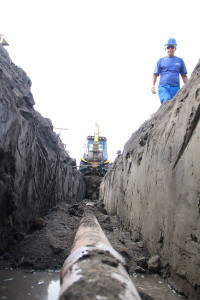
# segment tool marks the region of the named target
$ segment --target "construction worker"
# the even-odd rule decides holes
[[[157,80],[157,78],[160,74],[160,80],[158,88],[158,93],[160,100],[161,104],[173,98],[180,88],[180,84],[179,75],[180,74],[184,83],[188,81],[187,75],[187,70],[184,62],[183,59],[178,57],[174,55],[176,50],[177,46],[176,40],[173,38],[169,38],[165,45],[165,49],[167,56],[164,57],[159,59],[155,68],[153,75],[153,85],[151,89],[152,93],[154,94],[156,93],[155,89],[155,85]]]
[[[121,150],[117,150],[117,154],[116,152],[117,156],[119,156],[121,155]]]

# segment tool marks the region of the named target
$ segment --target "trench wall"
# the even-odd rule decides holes
[[[192,299],[199,299],[200,291],[200,121],[200,64],[198,63],[189,81],[172,100],[162,104],[158,111],[135,132],[126,144],[122,155],[116,159],[102,182],[100,189],[100,198],[104,199],[105,207],[109,213],[118,215],[124,225],[129,228],[135,241],[143,240],[148,249],[150,255],[159,254],[163,271],[171,279],[178,290],[183,292]]]
[[[0,251],[4,251],[15,239],[20,240],[34,222],[36,218],[43,216],[52,207],[60,202],[74,203],[82,200],[85,192],[85,185],[82,174],[76,170],[76,162],[68,155],[60,138],[53,130],[53,126],[50,120],[44,117],[38,112],[34,108],[35,101],[31,92],[31,80],[23,70],[12,62],[6,49],[0,44],[0,241]]]

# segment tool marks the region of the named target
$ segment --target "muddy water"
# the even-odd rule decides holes
[[[37,299],[44,300],[57,300],[59,292],[60,287],[59,278],[59,271],[40,272],[38,271],[36,272],[32,270],[0,270],[0,300],[33,300]],[[156,300],[181,300],[186,299],[178,295],[172,291],[163,278],[157,275],[146,276],[132,276],[133,281],[136,287],[153,297]]]
[[[38,271],[36,272],[32,270],[0,270],[0,299],[11,300],[15,299],[16,300],[33,300],[37,299],[42,300],[56,300],[58,297],[60,287],[59,278],[59,271],[40,272]]]
[[[176,299],[182,300],[187,299],[184,297],[179,295],[173,291],[164,279],[160,276],[156,274],[157,275],[138,275],[132,276],[132,280],[135,286],[143,292],[149,295],[155,299],[156,300],[178,300]]]

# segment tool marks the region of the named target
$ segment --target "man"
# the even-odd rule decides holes
[[[180,58],[174,55],[176,50],[177,44],[175,39],[173,38],[169,38],[166,44],[164,45],[167,56],[164,57],[159,59],[155,68],[153,75],[153,85],[151,90],[154,95],[156,93],[155,89],[155,85],[157,80],[157,78],[160,74],[160,80],[158,88],[158,93],[161,103],[163,103],[173,98],[180,88],[180,84],[179,75],[180,74],[184,83],[188,81],[187,75],[187,70],[184,61]]]

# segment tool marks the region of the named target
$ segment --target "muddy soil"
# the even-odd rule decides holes
[[[46,216],[39,220],[42,224],[36,224],[31,228],[30,233],[23,237],[23,241],[18,241],[14,240],[8,251],[1,256],[1,260],[8,263],[13,267],[31,267],[35,269],[57,269],[61,267],[63,263],[70,253],[75,235],[79,225],[80,221],[86,210],[90,209],[96,216],[103,230],[114,249],[120,253],[126,260],[129,266],[130,273],[137,269],[137,261],[142,258],[147,258],[148,254],[141,242],[135,242],[131,239],[129,231],[121,226],[116,216],[107,215],[107,213],[102,202],[98,200],[85,199],[80,203],[70,205],[64,202],[61,203],[52,208]]]
[[[107,214],[107,213],[101,200],[85,199],[83,201],[72,205],[62,202],[49,210],[48,214],[42,218],[38,218],[37,222],[32,226],[29,233],[25,236],[18,236],[12,243],[6,253],[1,256],[0,266],[1,268],[6,267],[18,268],[27,267],[36,270],[60,269],[66,259],[70,253],[75,235],[79,225],[80,221],[84,214],[88,209],[94,213],[113,248],[123,256],[127,262],[130,274],[137,272],[144,272],[148,273],[147,266],[148,254],[141,241],[136,242],[131,239],[130,233],[127,229],[122,227],[117,217]],[[142,299],[151,299],[144,295]],[[91,192],[91,198],[95,198]]]

